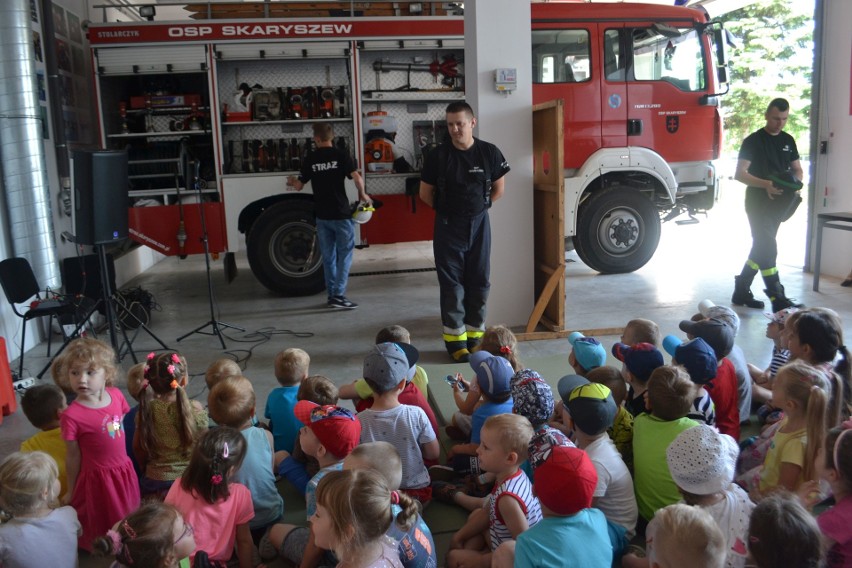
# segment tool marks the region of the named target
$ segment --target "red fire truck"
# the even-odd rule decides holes
[[[383,201],[383,210],[361,229],[362,244],[431,239],[432,211],[416,202],[417,175],[424,153],[442,139],[445,104],[464,98],[464,19],[445,2],[406,4],[374,2],[342,5],[351,12],[339,14],[326,5],[271,3],[189,5],[197,20],[92,24],[89,30],[102,146],[129,149],[131,238],[170,256],[202,252],[197,237],[205,217],[211,251],[233,253],[245,246],[253,273],[269,289],[289,295],[318,293],[324,286],[310,195],[287,189],[286,176],[295,172],[311,145],[311,123],[332,121],[338,145],[352,152],[365,175],[368,193]],[[609,273],[635,271],[652,257],[659,241],[661,220],[711,209],[719,188],[713,162],[720,155],[722,131],[718,101],[727,82],[723,29],[697,9],[654,5],[567,3],[532,3],[532,70],[534,103],[564,99],[565,227],[581,259],[595,270]]]

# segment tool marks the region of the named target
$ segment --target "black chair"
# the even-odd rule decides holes
[[[55,317],[59,322],[60,316],[68,315],[74,318],[77,307],[70,299],[62,296],[55,298],[42,298],[42,292],[27,258],[10,258],[0,262],[0,284],[15,314],[22,319],[21,349],[18,378],[23,378],[24,353],[25,349],[26,327],[27,322],[34,319],[45,317],[50,317],[50,324]],[[23,304],[31,300],[29,308],[24,311],[19,311],[17,304]],[[48,332],[48,357],[50,354],[52,333]],[[64,328],[60,325],[66,343],[69,338],[65,333]]]

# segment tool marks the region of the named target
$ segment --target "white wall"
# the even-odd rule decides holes
[[[824,43],[822,57],[822,91],[819,102],[821,109],[818,128],[818,140],[828,142],[828,154],[814,156],[815,162],[814,201],[812,223],[816,228],[816,215],[822,212],[852,211],[852,186],[850,182],[850,157],[852,153],[852,94],[849,89],[852,75],[852,3],[847,0],[824,0],[825,6],[824,27]],[[827,229],[823,237],[821,274],[839,277],[845,277],[852,267],[852,232]]]
[[[498,145],[512,168],[506,179],[504,197],[493,205],[490,215],[492,232],[491,285],[486,324],[502,323],[510,326],[526,324],[535,301],[533,286],[533,168],[532,145],[531,13],[529,2],[513,0],[473,0],[465,3],[465,60],[467,101],[473,107],[478,119],[477,137]],[[498,94],[494,87],[494,71],[498,68],[516,68],[519,88],[512,94]]]

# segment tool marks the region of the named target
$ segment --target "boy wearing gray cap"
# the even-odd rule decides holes
[[[392,343],[382,343],[376,345],[364,360],[363,375],[374,394],[374,405],[357,415],[362,424],[361,443],[383,441],[391,443],[397,450],[402,462],[402,477],[401,490],[426,505],[431,499],[430,478],[423,459],[432,460],[439,458],[440,448],[435,433],[424,411],[419,407],[400,404],[399,395],[405,387],[410,366],[406,355],[399,345]]]

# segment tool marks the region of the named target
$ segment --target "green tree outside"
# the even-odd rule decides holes
[[[729,50],[731,77],[730,93],[721,98],[724,120],[726,153],[736,154],[742,139],[763,125],[763,115],[769,101],[776,97],[786,98],[791,104],[790,118],[785,128],[795,139],[800,152],[806,152],[809,145],[810,108],[813,59],[814,0],[763,0],[719,17],[737,40],[738,48]]]

